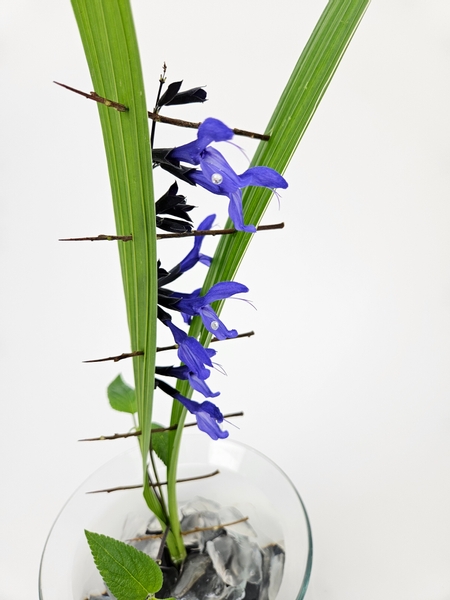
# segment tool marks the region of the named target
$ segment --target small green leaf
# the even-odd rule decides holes
[[[167,430],[162,432],[153,432],[151,438],[151,445],[152,449],[160,459],[167,467],[168,464],[169,454],[169,433]],[[152,423],[152,429],[163,427],[156,423]]]
[[[105,583],[117,600],[145,600],[150,594],[151,598],[161,587],[163,582],[161,570],[154,560],[144,553],[125,543],[107,536],[85,530],[85,534],[96,565]]]
[[[133,414],[137,412],[137,405],[136,401],[135,390],[126,384],[120,375],[111,382],[107,389],[107,393],[110,404],[113,409],[121,412],[125,412]]]

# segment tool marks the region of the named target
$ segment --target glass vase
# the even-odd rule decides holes
[[[283,577],[277,598],[284,600],[302,600],[306,592],[312,564],[312,540],[309,520],[301,498],[292,483],[281,469],[264,455],[244,444],[229,439],[214,441],[204,434],[186,432],[181,446],[178,479],[187,479],[207,475],[218,469],[219,475],[179,483],[177,489],[179,504],[201,497],[224,506],[233,506],[248,518],[248,522],[255,531],[261,546],[272,543],[280,545],[285,550],[285,563]],[[83,600],[93,593],[101,593],[104,586],[93,562],[84,534],[84,529],[124,540],[131,538],[139,531],[144,530],[151,516],[139,486],[141,475],[141,459],[137,443],[135,448],[118,455],[92,474],[73,494],[61,511],[50,532],[42,555],[39,579],[39,600]],[[99,491],[121,487],[136,486],[111,492]]]

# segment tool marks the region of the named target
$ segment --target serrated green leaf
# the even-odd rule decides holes
[[[151,437],[151,441],[152,449],[166,466],[168,465],[169,451],[169,431],[164,431],[162,432],[153,432]],[[156,423],[152,423],[152,429],[163,427]]]
[[[96,565],[106,585],[118,600],[145,600],[149,595],[153,595],[162,587],[163,579],[161,570],[154,560],[144,553],[125,543],[107,536],[85,530],[85,534]]]
[[[123,381],[122,376],[118,375],[110,384],[107,389],[107,393],[110,405],[115,410],[133,414],[137,412],[137,405],[136,401],[135,390]]]

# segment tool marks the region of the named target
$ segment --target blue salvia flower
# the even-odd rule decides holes
[[[191,387],[202,394],[205,398],[211,398],[219,396],[221,392],[212,392],[204,380],[199,378],[197,374],[192,371],[190,371],[188,365],[179,365],[181,366],[159,367],[155,368],[155,374],[176,378],[182,380],[188,380]]]
[[[219,424],[223,422],[224,418],[218,407],[208,400],[201,403],[188,399],[168,384],[158,379],[155,379],[155,385],[173,398],[177,400],[192,414],[196,415],[197,425],[200,430],[206,433],[214,440],[227,438],[229,434],[228,431],[224,431],[220,428]]]
[[[220,340],[237,337],[238,333],[235,329],[229,330],[219,318],[215,311],[211,308],[211,303],[228,298],[236,294],[250,291],[245,285],[236,282],[229,281],[225,282],[220,282],[212,286],[204,296],[199,296],[199,289],[188,295],[180,294],[173,292],[172,297],[180,297],[179,301],[171,307],[180,311],[185,315],[192,317],[197,315],[201,317],[203,323],[206,329]]]
[[[176,398],[186,407],[188,411],[196,416],[197,424],[198,428],[209,435],[214,440],[228,438],[229,432],[220,428],[218,423],[222,423],[224,419],[222,414],[218,407],[208,400],[201,403],[182,397]]]
[[[216,354],[215,350],[208,348],[204,348],[200,342],[193,337],[188,335],[172,323],[171,318],[162,321],[171,331],[175,341],[178,346],[178,358],[190,369],[188,370],[202,380],[206,380],[210,374],[208,367],[214,367],[210,358]]]
[[[168,156],[171,160],[200,166],[200,170],[192,170],[186,175],[190,180],[215,194],[229,196],[229,215],[237,230],[253,233],[257,230],[254,225],[244,225],[241,189],[248,186],[260,186],[272,189],[289,187],[286,180],[272,168],[262,166],[250,168],[238,176],[219,151],[208,146],[213,142],[228,141],[234,136],[233,131],[218,119],[208,118],[198,127],[197,140],[173,149]]]

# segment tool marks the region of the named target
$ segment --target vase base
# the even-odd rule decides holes
[[[182,507],[181,528],[184,534],[188,555],[179,572],[171,563],[168,553],[164,553],[161,567],[164,578],[163,588],[156,594],[157,599],[171,597],[177,600],[195,600],[205,598],[209,600],[275,600],[282,581],[285,553],[280,544],[272,543],[262,548],[258,543],[256,534],[245,516],[236,507],[222,507],[216,502],[198,497]],[[136,536],[130,543],[135,547],[155,559],[160,547],[156,519],[152,518],[145,533]],[[91,595],[88,600],[115,600],[109,592],[99,595]]]

